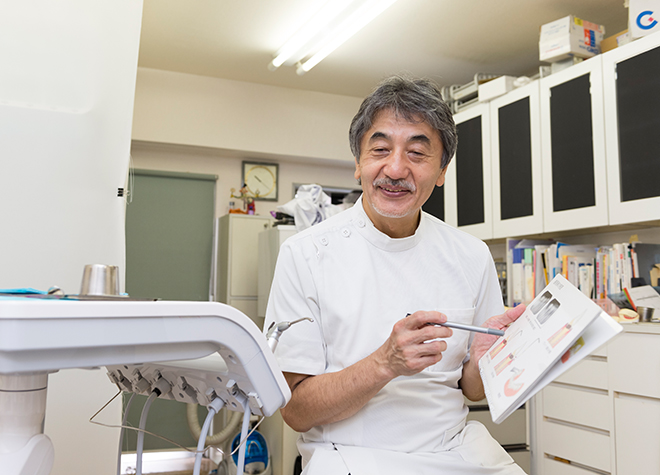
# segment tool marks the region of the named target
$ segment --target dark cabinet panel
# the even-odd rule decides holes
[[[553,211],[561,211],[594,206],[596,202],[595,193],[594,152],[592,132],[592,111],[590,85],[590,75],[586,74],[551,88],[550,105],[552,160],[552,183]]]
[[[430,197],[422,207],[423,210],[443,221],[445,220],[445,214],[444,191],[444,186],[440,187],[436,186]]]
[[[500,199],[500,215],[502,220],[533,215],[532,151],[531,144],[530,103],[528,96],[517,101],[499,108],[498,112]]]
[[[621,62],[617,66],[616,96],[618,123],[621,202],[629,201],[660,196],[660,46]]]
[[[484,223],[485,219],[484,200],[484,181],[483,158],[482,127],[481,115],[457,125],[459,140],[455,160],[457,183],[457,204],[458,226],[463,226]]]

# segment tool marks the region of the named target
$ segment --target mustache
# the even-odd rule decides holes
[[[387,186],[406,189],[407,190],[414,193],[416,190],[415,184],[402,179],[393,180],[389,178],[381,178],[374,181],[373,184],[374,187],[383,187]]]

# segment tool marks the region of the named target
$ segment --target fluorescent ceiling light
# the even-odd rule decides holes
[[[301,75],[310,70],[322,60],[397,0],[330,0],[280,48],[273,60],[269,65],[269,69],[274,70],[284,64],[297,66],[297,74]]]

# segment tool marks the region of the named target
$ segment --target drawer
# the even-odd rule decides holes
[[[622,475],[631,474],[660,474],[660,399],[656,399],[622,395],[614,398],[614,406],[616,430],[615,435],[617,451],[617,473]]]
[[[470,411],[467,417],[468,420],[474,420],[483,423],[490,433],[501,445],[522,444],[526,444],[527,433],[526,426],[526,414],[525,409],[520,409],[515,411],[504,421],[500,425],[493,422],[489,411]]]
[[[544,458],[542,464],[542,475],[595,475],[595,472],[577,466],[547,458]]]
[[[636,333],[624,333],[610,343],[608,348],[610,372],[610,381],[614,391],[656,398],[660,398],[660,335]]]
[[[556,423],[546,420],[541,423],[543,451],[549,455],[558,457],[590,467],[611,473],[610,437],[600,432],[570,426]]]
[[[588,357],[578,363],[573,367],[557,378],[556,381],[565,383],[594,388],[608,390],[608,361],[601,359],[594,359]]]
[[[610,417],[611,411],[611,405],[608,393],[597,390],[581,389],[551,384],[543,390],[543,415],[555,419],[609,431],[611,423]]]

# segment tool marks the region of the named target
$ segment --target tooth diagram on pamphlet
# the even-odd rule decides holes
[[[558,275],[548,285],[529,305],[521,317],[507,328],[504,336],[499,338],[478,363],[493,421],[499,423],[550,382],[620,332],[623,328],[593,302],[562,276]]]

